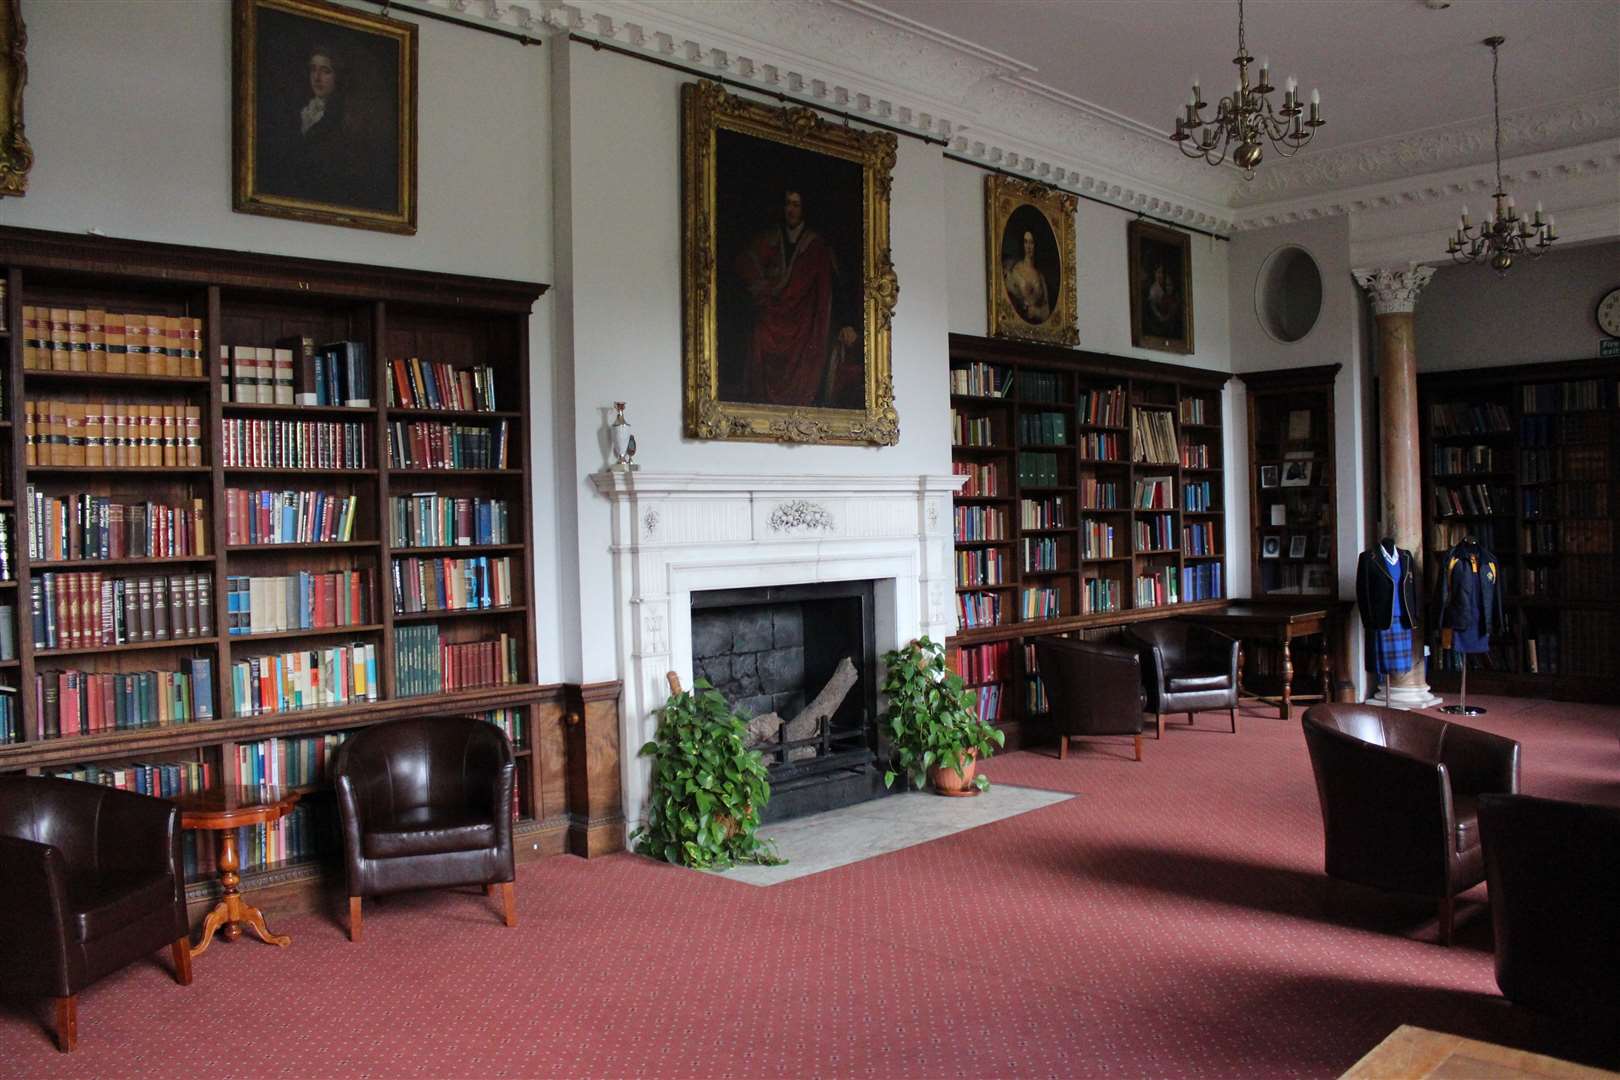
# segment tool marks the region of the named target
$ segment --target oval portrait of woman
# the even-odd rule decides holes
[[[1063,286],[1058,242],[1045,215],[1036,207],[1025,204],[1017,207],[1009,215],[1001,236],[1000,251],[1004,289],[1016,315],[1029,325],[1042,325],[1050,318]]]

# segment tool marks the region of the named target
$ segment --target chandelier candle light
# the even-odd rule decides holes
[[[1496,188],[1493,197],[1494,203],[1476,237],[1466,204],[1462,206],[1459,227],[1447,243],[1447,251],[1456,263],[1487,262],[1503,277],[1511,267],[1516,254],[1526,254],[1539,259],[1558,238],[1554,218],[1545,214],[1541,202],[1537,203],[1532,220],[1517,212],[1513,197],[1505,192],[1501,166],[1501,134],[1498,79],[1499,49],[1506,39],[1498,35],[1485,39],[1483,43],[1492,50],[1492,77],[1495,144]]]
[[[1239,68],[1233,96],[1220,98],[1214,120],[1206,120],[1201,112],[1208,104],[1202,99],[1199,79],[1195,76],[1184,116],[1178,116],[1172,137],[1186,157],[1204,159],[1209,165],[1221,165],[1229,154],[1250,180],[1263,157],[1262,134],[1281,157],[1291,157],[1311,141],[1316,129],[1322,125],[1319,90],[1311,90],[1308,116],[1300,100],[1297,79],[1291,76],[1286,80],[1281,108],[1274,110],[1269,96],[1277,89],[1270,84],[1270,67],[1268,59],[1259,60],[1257,82],[1251,86],[1249,69],[1255,58],[1246,50],[1243,0],[1239,0],[1238,54],[1232,62]]]

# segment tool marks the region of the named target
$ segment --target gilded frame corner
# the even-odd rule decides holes
[[[1078,197],[1033,181],[989,173],[985,179],[985,237],[988,335],[994,337],[1069,346],[1078,345],[1076,219]],[[1039,322],[1031,322],[1016,306],[1007,286],[1007,261],[1002,250],[1003,234],[1013,213],[1025,205],[1034,209],[1044,219],[1056,245],[1056,258],[1060,280],[1058,288],[1044,297],[1050,313]],[[1036,275],[1045,293],[1045,279]]]
[[[345,227],[412,235],[417,232],[418,168],[418,25],[371,14],[322,0],[233,0],[233,211]],[[394,39],[398,44],[397,122],[393,136],[397,141],[399,174],[395,179],[396,210],[390,211],[261,191],[257,123],[257,15],[260,8],[269,8],[348,29]]]
[[[21,11],[21,0],[0,0],[0,196],[23,196],[27,192],[29,173],[34,160],[33,152],[26,136],[23,115],[23,102],[28,73],[26,58],[27,34]]]
[[[1195,352],[1193,290],[1193,282],[1190,253],[1191,237],[1189,233],[1138,219],[1127,223],[1128,270],[1132,344],[1137,347],[1185,355]],[[1183,334],[1178,337],[1159,336],[1144,329],[1143,304],[1146,281],[1141,260],[1142,240],[1148,240],[1177,248],[1179,253],[1183,304]]]
[[[894,401],[891,325],[899,289],[890,249],[890,198],[898,145],[894,135],[827,123],[810,108],[772,106],[727,93],[719,83],[706,81],[682,85],[682,221],[684,426],[687,437],[708,440],[888,446],[899,442],[899,423]],[[864,387],[862,408],[728,401],[721,398],[717,304],[719,284],[716,133],[724,129],[853,162],[860,165],[863,213],[860,267]]]

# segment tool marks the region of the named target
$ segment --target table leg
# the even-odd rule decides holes
[[[1287,720],[1291,718],[1291,710],[1292,698],[1291,681],[1293,676],[1293,668],[1289,638],[1285,635],[1281,641],[1281,666],[1282,686],[1280,710],[1280,719]]]
[[[1246,654],[1243,641],[1240,638],[1238,643],[1237,674],[1237,686],[1239,699],[1244,695],[1244,676],[1245,670]]]
[[[1328,703],[1332,701],[1332,671],[1331,652],[1328,638],[1324,632],[1322,640],[1321,657],[1321,683],[1322,703]]]
[[[198,944],[191,949],[191,956],[196,957],[206,950],[217,933],[227,940],[234,941],[241,937],[244,923],[264,942],[284,947],[290,944],[290,937],[271,934],[265,924],[262,912],[245,901],[239,892],[239,859],[236,829],[219,830],[219,865],[222,890],[221,899],[205,918]]]

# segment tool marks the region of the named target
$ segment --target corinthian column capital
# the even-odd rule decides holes
[[[1366,291],[1373,304],[1375,315],[1413,313],[1419,292],[1429,283],[1435,271],[1433,267],[1412,264],[1405,268],[1383,268],[1353,269],[1352,274],[1358,285]]]

